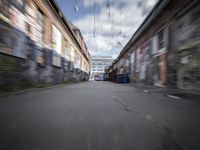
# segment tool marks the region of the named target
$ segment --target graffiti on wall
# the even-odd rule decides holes
[[[178,67],[178,78],[179,80],[178,85],[179,87],[187,89],[200,88],[200,51],[200,41],[198,42],[197,42],[193,45],[192,43],[192,45],[179,50],[178,53],[180,60]]]
[[[27,54],[25,48],[26,37],[24,33],[22,32],[25,30],[24,17],[25,17],[18,9],[11,5],[7,2],[5,2],[7,5],[7,12],[8,14],[6,16],[6,11],[2,8],[0,13],[1,15],[5,15],[4,17],[9,17],[6,19],[10,20],[6,23],[0,20],[0,50],[1,52],[16,56],[22,58],[27,58]]]
[[[190,12],[186,15],[179,19],[174,22],[171,27],[172,33],[172,47],[173,51],[171,51],[168,57],[169,61],[169,65],[168,66],[170,81],[173,81],[174,78],[176,82],[175,84],[180,88],[185,89],[199,89],[200,87],[200,34],[200,15],[199,17],[200,8],[197,8]]]
[[[30,7],[26,5],[24,0],[7,0],[9,1],[2,0],[1,3],[3,7],[1,7],[0,12],[0,19],[3,20],[0,24],[0,29],[1,35],[3,35],[0,40],[1,52],[16,56],[22,58],[27,58],[28,52],[26,44],[29,40],[27,36],[31,38],[36,44],[38,47],[42,47],[43,43],[44,22],[44,18],[42,14],[38,11],[34,5]]]

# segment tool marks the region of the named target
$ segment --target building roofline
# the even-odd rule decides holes
[[[70,26],[70,23],[66,18],[64,14],[56,1],[57,0],[43,0],[46,2],[50,3],[56,12],[59,16],[60,18],[66,26],[68,29],[70,33],[73,37],[73,38],[81,50],[82,50],[81,44],[79,42],[73,30]],[[89,59],[85,53],[84,52],[85,58],[89,61],[90,61],[90,57]],[[77,27],[76,28],[79,30]],[[89,51],[88,52],[89,54]]]
[[[120,57],[121,58],[131,45],[133,43],[134,43],[149,26],[156,18],[159,14],[165,7],[170,1],[171,0],[159,0],[152,9],[144,20],[132,36],[131,38],[127,43],[113,63],[114,64],[119,61]]]

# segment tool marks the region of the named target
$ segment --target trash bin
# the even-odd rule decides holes
[[[124,74],[118,74],[117,77],[117,83],[122,83],[123,82],[122,78],[123,80],[122,75]]]
[[[125,74],[124,77],[124,82],[122,83],[129,83],[129,78],[128,74]]]
[[[117,77],[117,83],[129,83],[129,79],[128,74],[118,74]]]

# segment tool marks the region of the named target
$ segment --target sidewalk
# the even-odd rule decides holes
[[[200,91],[196,91],[180,89],[175,88],[163,87],[151,85],[147,85],[139,83],[129,83],[129,86],[139,89],[140,89],[147,93],[159,93],[171,98],[180,99],[191,100],[195,102],[200,102]]]

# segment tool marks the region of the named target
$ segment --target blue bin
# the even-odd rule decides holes
[[[129,83],[129,79],[128,74],[118,74],[117,77],[117,83]]]

